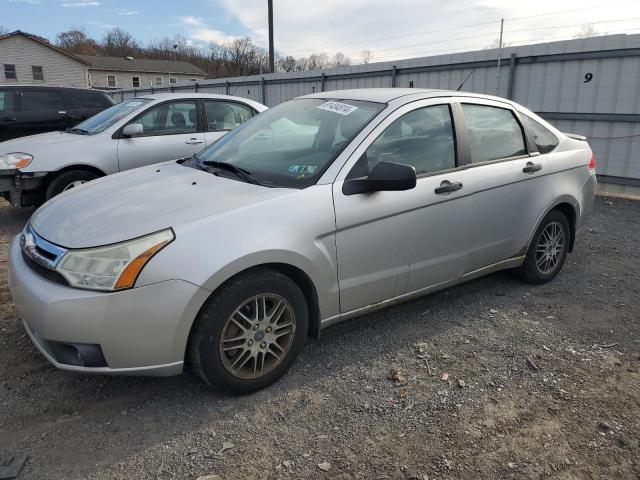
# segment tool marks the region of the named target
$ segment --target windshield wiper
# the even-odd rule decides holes
[[[243,180],[248,183],[256,184],[257,185],[261,185],[259,181],[254,178],[249,171],[243,168],[234,165],[229,163],[217,161],[208,160],[200,162],[205,166],[209,166],[228,171],[234,174],[239,178]]]
[[[71,133],[77,133],[83,135],[88,135],[90,134],[88,130],[83,129],[76,127],[71,127],[73,128],[68,128],[67,127],[66,132]]]

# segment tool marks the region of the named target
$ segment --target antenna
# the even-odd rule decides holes
[[[468,75],[464,78],[463,82],[460,84],[456,90],[456,91],[460,91],[462,88],[464,84],[472,74],[473,74],[474,70],[471,70]]]

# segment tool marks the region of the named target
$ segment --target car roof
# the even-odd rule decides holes
[[[52,90],[72,92],[88,92],[98,94],[107,94],[107,92],[101,90],[76,87],[48,86],[50,85],[35,85],[27,84],[23,85],[17,84],[5,84],[0,86],[0,88],[5,89],[35,90]]]
[[[247,98],[221,94],[198,93],[188,92],[178,92],[176,93],[164,93],[142,94],[135,98],[144,98],[154,100],[165,100],[187,98],[203,98],[227,100],[235,101],[245,103],[254,106],[258,106],[265,110],[266,107],[258,102]],[[131,100],[132,98],[127,99]]]
[[[439,89],[401,88],[365,88],[361,89],[355,89],[335,90],[311,94],[299,97],[297,98],[307,98],[355,100],[383,103],[387,103],[405,96],[407,102],[422,99],[449,96],[481,98],[484,99],[505,102],[511,104],[511,100],[493,96],[459,91]]]

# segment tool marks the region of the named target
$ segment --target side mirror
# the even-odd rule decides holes
[[[366,178],[357,178],[345,181],[343,185],[343,193],[346,195],[352,195],[362,193],[380,191],[402,191],[412,189],[416,186],[417,179],[415,169],[407,165],[396,163],[383,161],[378,163]]]
[[[142,136],[144,132],[143,124],[139,124],[135,123],[133,124],[129,124],[124,127],[122,131],[123,136],[128,137],[135,137]]]

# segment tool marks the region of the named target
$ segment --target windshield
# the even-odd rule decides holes
[[[231,164],[235,169],[243,172],[257,183],[271,187],[304,188],[313,185],[352,138],[378,113],[387,105],[378,103],[348,100],[300,99],[283,103],[260,114],[226,135],[213,145],[196,156],[195,162],[201,169],[220,168],[220,174],[229,175],[231,168],[222,168],[221,163]]]
[[[89,118],[68,131],[72,133],[88,134],[90,135],[100,133],[134,111],[151,101],[151,99],[142,98],[138,98],[125,101],[119,104],[113,106]]]

